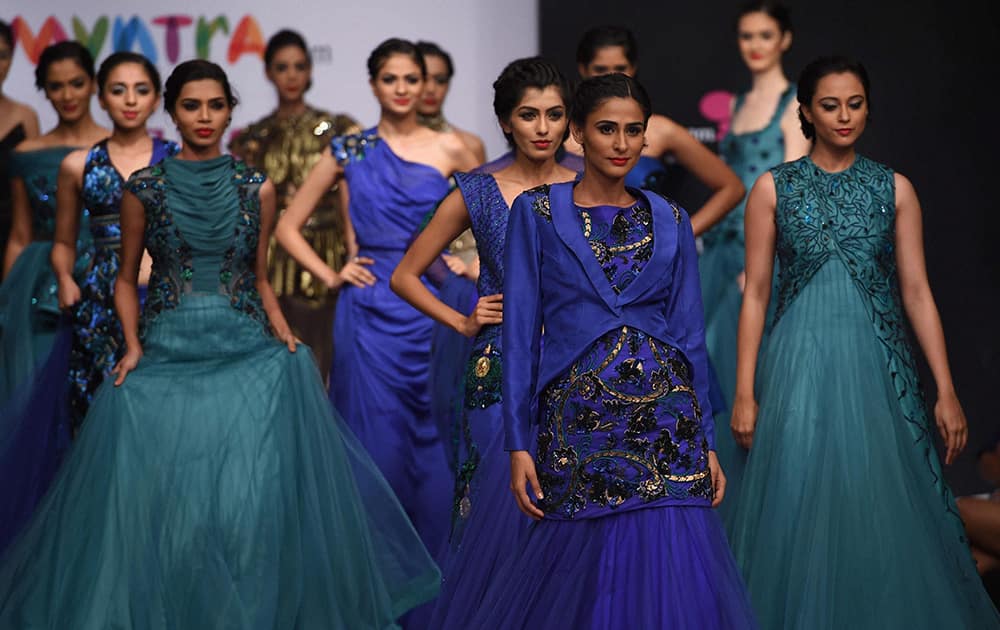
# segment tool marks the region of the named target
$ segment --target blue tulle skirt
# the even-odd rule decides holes
[[[260,323],[233,309],[223,295],[187,295],[179,307],[158,315],[144,341],[145,356],[120,388],[107,381],[99,388],[77,441],[31,521],[0,561],[0,628],[252,629],[389,628],[409,608],[433,598],[439,587],[439,572],[381,474],[330,406],[310,351],[302,345],[295,354],[264,333]]]
[[[898,402],[886,356],[852,279],[836,258],[823,266],[795,298],[772,331],[757,375],[759,415],[730,538],[764,629],[885,629],[999,628],[1000,621],[976,571],[953,502],[938,489],[940,466],[928,464],[928,443],[916,444]]]
[[[709,508],[687,506],[640,509],[600,518],[575,521],[545,520],[532,524],[521,545],[510,550],[513,556],[494,579],[483,602],[467,627],[517,629],[539,628],[608,629],[748,629],[757,628],[745,588],[716,514]]]

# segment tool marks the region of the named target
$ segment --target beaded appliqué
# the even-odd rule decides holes
[[[551,186],[548,184],[543,184],[523,192],[522,194],[527,194],[535,197],[532,201],[532,209],[535,214],[550,222],[552,221],[549,195]]]
[[[643,504],[666,498],[678,499],[699,498],[710,503],[713,493],[708,466],[708,446],[701,427],[701,411],[691,381],[690,370],[680,351],[656,341],[643,332],[626,326],[606,334],[562,377],[548,386],[542,394],[543,424],[538,435],[538,471],[545,497],[540,503],[542,510],[573,518],[583,511],[619,510],[631,499]]]
[[[367,151],[377,145],[380,139],[374,128],[361,133],[344,136],[337,136],[332,139],[330,144],[332,154],[338,164],[343,165],[365,159]]]
[[[260,210],[259,189],[266,178],[260,171],[252,170],[243,162],[237,160],[234,164],[234,177],[240,201],[240,216],[235,229],[233,243],[224,255],[219,274],[220,290],[230,298],[230,303],[233,308],[250,316],[262,324],[268,333],[270,328],[256,284],[256,260],[260,229]]]

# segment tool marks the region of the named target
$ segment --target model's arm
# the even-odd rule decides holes
[[[342,177],[343,171],[333,155],[331,149],[327,147],[291,200],[278,222],[275,231],[276,240],[288,253],[317,278],[331,288],[338,288],[346,281],[355,286],[361,287],[373,285],[376,279],[365,266],[374,263],[371,259],[355,257],[348,241],[348,252],[352,256],[339,274],[325,263],[323,259],[316,253],[301,234],[301,229],[322,198]]]
[[[785,149],[784,162],[793,161],[807,155],[811,148],[811,143],[802,133],[800,121],[798,117],[798,102],[793,99],[788,105],[783,115],[780,123]]]
[[[447,305],[432,294],[422,282],[421,277],[449,243],[470,227],[470,219],[460,190],[454,190],[442,201],[431,220],[409,248],[393,273],[390,282],[391,289],[416,308],[433,319],[468,337],[474,337],[484,325],[502,323],[502,295],[485,296],[480,298],[472,314],[466,316]]]
[[[113,370],[116,375],[115,386],[120,386],[124,381],[128,373],[136,367],[143,354],[138,332],[139,320],[139,304],[137,282],[141,258],[144,246],[145,222],[145,213],[141,201],[127,189],[123,194],[120,208],[121,234],[120,265],[115,284],[114,299],[126,346],[126,353]]]
[[[470,132],[464,130],[459,132],[465,143],[472,153],[476,162],[475,166],[478,166],[486,162],[486,155],[485,146],[482,140],[476,135]]]
[[[944,335],[938,310],[927,279],[922,232],[922,212],[917,196],[910,181],[901,175],[895,174],[896,200],[896,222],[895,235],[896,257],[903,305],[914,332],[926,358],[937,388],[937,401],[934,408],[936,423],[946,446],[945,464],[951,464],[964,447],[967,440],[967,422],[954,387],[948,361]]]
[[[62,161],[58,175],[56,201],[56,218],[53,245],[50,256],[50,261],[58,283],[58,297],[59,307],[65,309],[79,302],[81,296],[79,288],[73,276],[73,272],[76,259],[76,244],[80,227],[81,197],[81,188],[84,169],[88,150],[72,151]]]
[[[767,307],[770,297],[776,234],[775,222],[776,194],[773,176],[768,172],[758,178],[749,195],[745,211],[746,281],[738,327],[737,354],[737,380],[732,409],[731,426],[737,442],[746,449],[751,447],[756,424],[757,404],[754,395],[754,385],[756,364],[764,327]]]
[[[720,220],[741,201],[746,191],[739,177],[714,153],[705,146],[680,125],[662,116],[657,116],[651,119],[651,134],[650,143],[664,148],[666,152],[672,153],[679,163],[690,172],[704,185],[713,192],[701,208],[691,214],[691,223],[695,236],[699,236]]]
[[[297,341],[288,324],[281,310],[276,296],[268,278],[268,253],[270,238],[276,215],[276,192],[274,186],[270,180],[266,180],[261,186],[259,191],[260,207],[260,230],[255,269],[257,291],[261,297],[262,304],[275,337],[286,344],[290,352],[295,352]]]
[[[30,243],[33,237],[33,232],[31,220],[31,209],[27,191],[23,181],[20,177],[12,177],[11,183],[12,217],[11,228],[4,256],[2,275],[5,279],[23,249]]]

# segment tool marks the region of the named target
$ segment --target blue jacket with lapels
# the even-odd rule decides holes
[[[714,449],[713,415],[708,395],[709,376],[695,242],[688,214],[675,203],[651,191],[629,189],[629,193],[648,204],[653,216],[653,254],[645,268],[621,294],[615,294],[586,238],[573,199],[574,181],[530,189],[515,198],[506,235],[503,330],[504,346],[502,387],[506,450],[529,450],[538,421],[538,397],[547,384],[570,367],[599,337],[611,330],[630,326],[682,351],[692,370],[694,387],[702,412],[702,428],[710,449]]]

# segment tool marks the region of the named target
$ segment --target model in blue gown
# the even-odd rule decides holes
[[[254,275],[260,229],[259,189],[265,177],[227,156],[201,161],[171,159],[133,174],[126,187],[142,201],[146,216],[146,246],[154,260],[142,325],[143,357],[119,388],[107,380],[97,391],[75,446],[31,522],[0,561],[0,627],[198,629],[387,628],[405,611],[437,594],[439,573],[372,459],[333,413],[309,349],[300,345],[295,353],[271,335]]]
[[[124,353],[124,341],[114,305],[114,285],[119,265],[118,251],[121,245],[121,232],[119,211],[125,180],[110,160],[106,140],[94,146],[87,155],[81,191],[82,205],[88,210],[90,232],[94,248],[92,263],[80,285],[80,302],[73,308],[74,338],[69,364],[71,418],[74,431],[78,429],[97,388]],[[150,165],[158,164],[161,160],[178,152],[179,146],[175,143],[154,138]]]
[[[360,288],[344,284],[340,291],[334,322],[335,347],[330,380],[330,397],[395,491],[428,549],[437,554],[444,548],[448,531],[453,479],[446,458],[445,444],[430,411],[428,380],[432,322],[395,294],[388,282],[418,227],[430,210],[450,191],[448,181],[435,167],[400,159],[372,128],[361,134],[337,137],[331,142],[332,154],[343,167],[350,194],[349,211],[359,250],[357,255],[375,260],[368,270],[378,279],[373,286]]]
[[[891,169],[858,155],[850,168],[836,173],[825,172],[807,157],[772,168],[776,194],[776,249],[780,264],[775,320],[760,359],[755,393],[760,406],[731,539],[763,628],[777,629],[999,628],[1000,619],[979,578],[952,495],[945,482],[933,442],[901,301],[895,251],[895,179]]]
[[[634,206],[582,208],[572,203],[572,183],[540,187],[519,195],[512,208],[505,248],[503,402],[507,450],[524,450],[537,439],[536,465],[544,496],[538,503],[546,516],[530,528],[497,575],[469,627],[666,628],[755,628],[747,596],[718,518],[711,509],[713,491],[708,462],[712,431],[694,239],[686,213],[653,193],[629,189],[638,202]],[[546,346],[539,361],[539,344]]]
[[[703,235],[703,248],[699,262],[705,317],[706,345],[719,382],[720,396],[728,408],[735,391],[737,334],[739,315],[742,303],[742,292],[737,280],[744,269],[744,223],[746,196],[742,201],[719,222]],[[747,191],[751,190],[757,178],[773,166],[784,161],[785,147],[780,120],[796,93],[794,85],[790,85],[781,96],[768,124],[760,130],[738,134],[730,132],[720,141],[720,155],[729,167],[739,176]],[[716,414],[717,456],[727,476],[727,498],[718,509],[728,532],[732,530],[732,521],[740,498],[739,489],[747,456],[746,450],[738,446],[730,430],[730,413],[720,412]],[[734,115],[743,105],[746,95],[740,94],[734,104]],[[769,312],[769,317],[773,316],[773,307]]]
[[[22,385],[29,383],[51,349],[60,320],[56,279],[49,263],[55,220],[55,190],[58,171],[63,158],[76,147],[56,146],[31,151],[15,152],[12,157],[11,176],[20,178],[25,185],[32,211],[33,241],[25,247],[0,285],[0,406],[5,406]],[[80,279],[89,265],[92,256],[86,213],[81,224],[81,235],[74,275]]]

